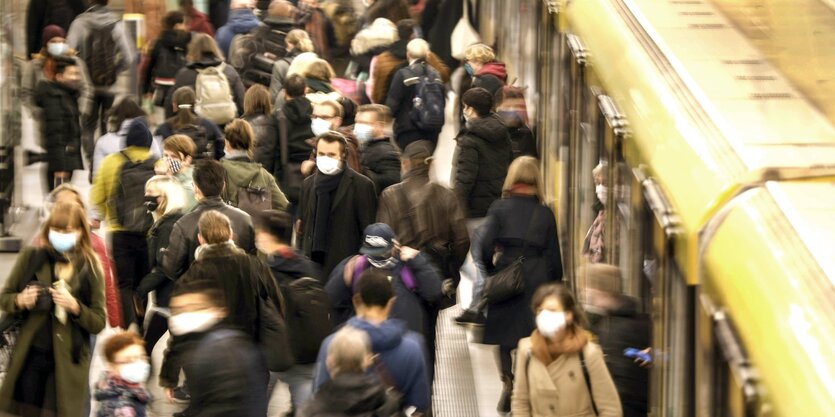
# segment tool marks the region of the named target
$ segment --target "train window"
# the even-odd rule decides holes
[[[755,374],[749,363],[746,351],[740,342],[732,320],[723,309],[712,314],[712,321],[714,332],[712,351],[711,394],[711,415],[717,415],[733,417],[745,417],[753,414],[757,407],[759,398],[757,390]]]
[[[694,316],[693,287],[688,286],[684,277],[675,261],[669,259],[669,269],[665,273],[664,316],[663,321],[665,341],[662,356],[666,360],[664,409],[662,416],[688,416],[692,414],[692,377],[695,373],[692,337],[694,330]]]

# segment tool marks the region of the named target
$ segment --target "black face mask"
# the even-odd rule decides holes
[[[150,212],[155,212],[159,207],[158,197],[156,196],[145,196],[145,203],[146,209]]]

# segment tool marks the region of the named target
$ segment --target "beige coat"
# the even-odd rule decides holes
[[[531,348],[530,337],[520,340],[517,352],[515,379],[511,405],[512,417],[595,417],[591,400],[583,375],[579,353],[564,354],[547,366],[529,353]],[[617,391],[605,363],[601,349],[597,344],[588,343],[584,348],[587,369],[591,380],[591,386],[599,417],[622,417],[622,411]]]

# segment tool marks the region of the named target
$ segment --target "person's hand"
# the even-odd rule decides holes
[[[165,396],[169,403],[174,403],[174,390],[171,388],[165,388],[164,391]]]
[[[90,223],[90,225],[91,229],[96,230],[100,228],[101,224],[101,220],[99,219],[91,219],[89,223]]]
[[[50,288],[49,290],[52,296],[54,303],[58,306],[64,308],[68,312],[72,314],[77,316],[80,312],[80,305],[75,297],[73,297],[65,287],[58,288],[60,289]]]
[[[636,363],[640,366],[644,368],[648,368],[652,367],[652,361],[646,361],[639,358],[634,359],[634,363]],[[639,352],[642,354],[646,354],[652,356],[652,348],[647,348]]]
[[[15,302],[19,308],[27,310],[31,310],[35,306],[40,290],[37,286],[29,285],[22,292],[18,293],[16,297]]]
[[[417,250],[413,248],[406,246],[401,246],[400,249],[400,259],[404,262],[406,262],[410,260],[415,258],[420,252]]]
[[[301,163],[300,169],[301,173],[306,177],[312,174],[316,166],[315,162],[311,160],[306,160]]]

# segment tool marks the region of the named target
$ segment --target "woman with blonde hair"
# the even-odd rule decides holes
[[[213,68],[220,72],[226,77],[232,102],[226,104],[236,107],[232,117],[217,118],[201,112],[199,98],[194,111],[219,125],[224,125],[240,113],[243,108],[243,103],[245,88],[238,73],[231,65],[227,65],[224,61],[224,57],[215,41],[211,36],[201,33],[197,33],[192,35],[192,40],[189,45],[186,58],[188,63],[184,68],[180,69],[176,76],[174,85],[169,91],[171,92],[164,102],[165,118],[171,118],[175,112],[172,102],[172,96],[174,91],[181,87],[188,86],[197,90],[196,85],[199,72],[210,73],[206,69]],[[214,109],[213,113],[223,106],[213,102]]]
[[[105,300],[102,270],[92,245],[88,220],[82,207],[74,203],[61,201],[55,204],[40,233],[41,247],[29,246],[21,251],[0,295],[0,310],[20,318],[20,330],[0,391],[0,410],[16,415],[37,416],[44,410],[54,415],[82,417],[89,388],[89,370],[91,351],[90,336],[98,333],[105,327]]]
[[[149,264],[151,272],[141,280],[136,290],[136,294],[143,306],[147,304],[148,294],[153,291],[155,295],[154,300],[155,306],[159,308],[168,308],[174,285],[174,278],[166,276],[162,269],[162,259],[169,242],[169,238],[175,223],[185,214],[188,201],[186,193],[178,180],[170,176],[158,175],[147,181],[145,188],[145,200],[146,207],[152,214],[155,220],[147,236],[149,255]],[[158,340],[167,330],[167,318],[160,317],[155,310],[145,321],[147,325],[144,336],[146,349],[149,354]]]
[[[499,345],[499,362],[504,389],[497,408],[501,412],[510,412],[510,397],[513,385],[513,379],[511,351],[516,348],[519,340],[529,335],[534,328],[534,319],[527,307],[531,302],[535,290],[544,283],[562,280],[563,273],[554,213],[544,205],[541,173],[538,160],[531,157],[519,157],[511,163],[503,187],[503,198],[494,202],[489,208],[486,220],[479,232],[480,236],[479,242],[474,249],[476,262],[480,261],[486,272],[483,294],[474,299],[487,308],[484,331],[484,344]],[[499,272],[517,262],[521,262],[524,291],[502,299],[496,299],[489,291],[490,281]]]
[[[287,35],[285,39],[287,51],[285,56],[278,60],[273,64],[270,91],[271,98],[274,102],[283,88],[286,79],[289,74],[289,69],[296,57],[303,53],[314,53],[314,46],[306,31],[299,29],[292,29]]]
[[[548,283],[538,288],[532,298],[531,307],[535,316],[536,328],[529,337],[520,340],[517,351],[515,382],[512,397],[512,417],[550,416],[603,417],[619,417],[623,416],[619,396],[608,369],[600,346],[590,341],[591,337],[584,327],[586,323],[584,313],[569,290],[560,284]]]

